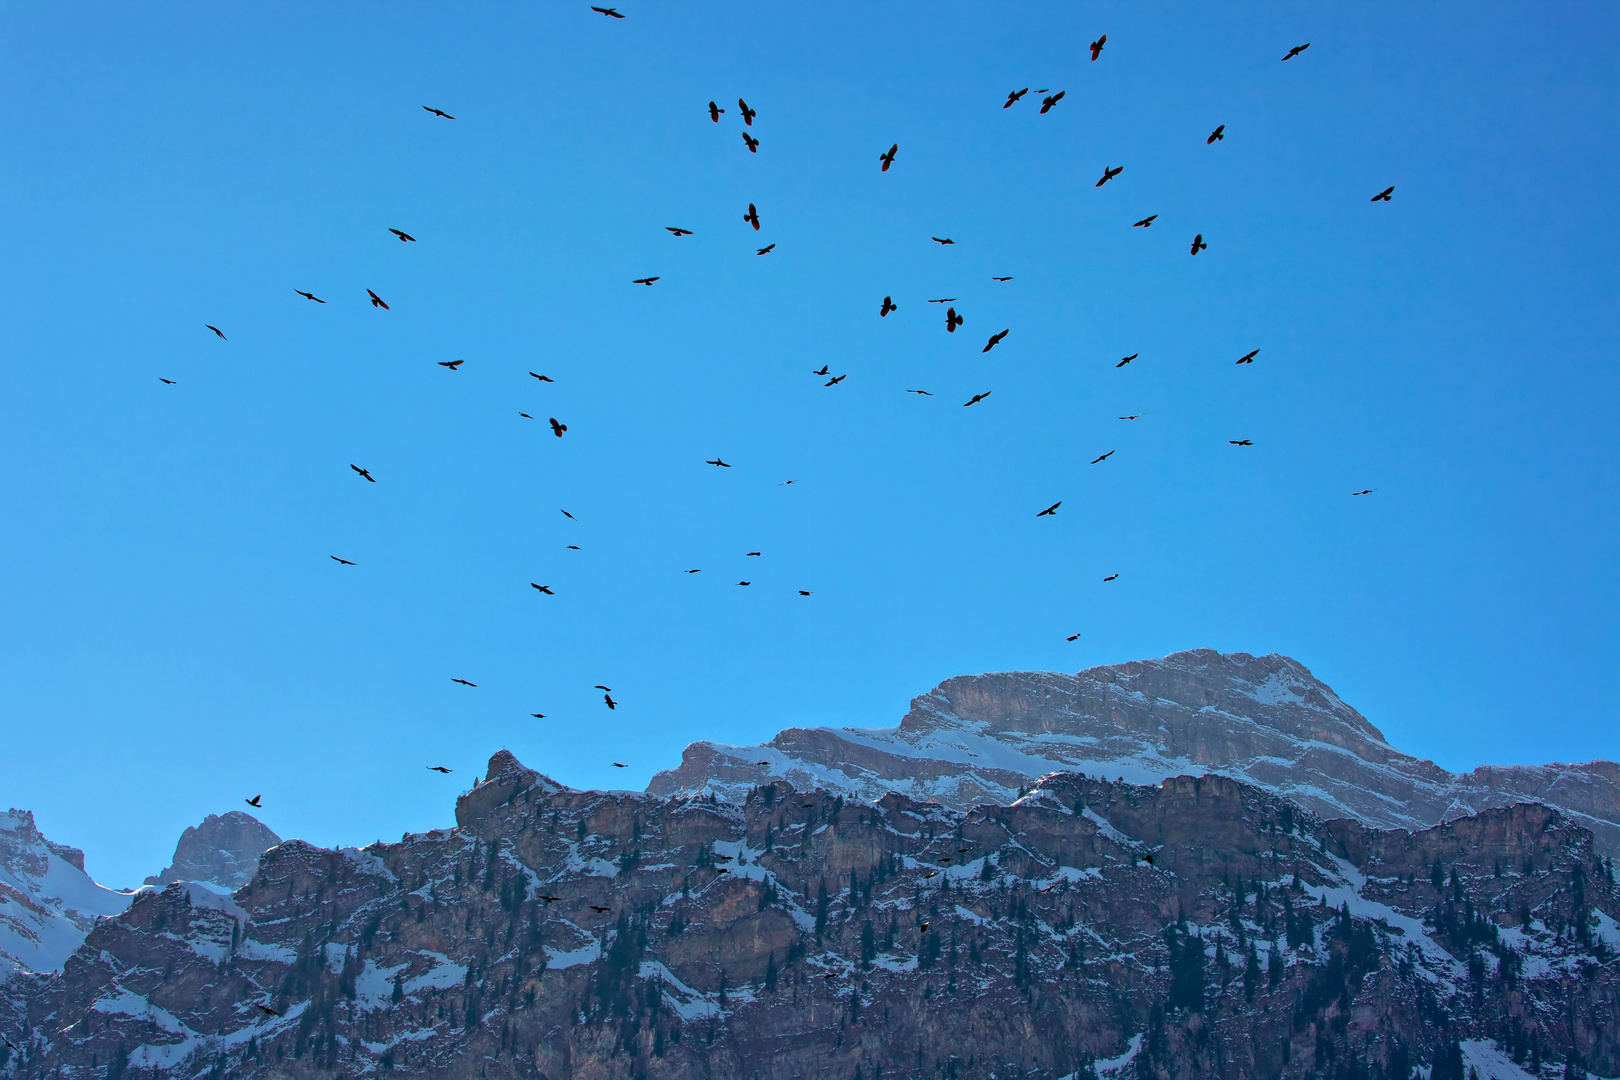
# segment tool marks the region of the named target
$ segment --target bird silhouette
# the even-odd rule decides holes
[[[566,545],[567,549],[572,550],[582,550],[578,545]]]
[[[256,808],[261,808],[261,801],[262,796],[256,794],[253,798],[244,800],[247,804]]]
[[[1038,513],[1036,517],[1045,516],[1055,516],[1056,511],[1061,505],[1061,500]]]
[[[546,383],[554,382],[555,380],[547,376],[530,371],[528,374],[541,382],[548,382]]]
[[[1107,38],[1107,34],[1101,34],[1099,38],[1091,43],[1089,47],[1091,51],[1091,59],[1094,63],[1098,58],[1105,45]]]
[[[689,569],[683,572],[690,574],[694,574],[702,571],[700,567],[696,569]]]
[[[619,19],[623,19],[627,17],[612,7],[600,7],[592,5],[590,9],[609,17]]]
[[[1083,635],[1081,633],[1077,633],[1067,637],[1066,641],[1073,642]]]
[[[667,231],[676,237],[695,235],[691,230],[678,227],[665,227]]]
[[[880,171],[887,172],[894,161],[898,149],[898,145],[896,142],[887,153],[880,155],[880,160],[882,163]]]
[[[756,551],[753,551],[745,553],[745,557],[761,557],[763,552]]]
[[[1116,573],[1108,576],[1101,580],[1105,582],[1116,580],[1120,575]]]
[[[562,424],[556,418],[552,417],[548,420],[555,437],[561,438],[568,429],[566,424]]]
[[[1351,493],[1354,496],[1360,496],[1373,493],[1376,489],[1366,489]]]
[[[812,595],[811,591],[805,590],[798,590],[799,595],[804,596],[808,596]]]
[[[1060,91],[1056,94],[1043,98],[1040,113],[1045,114],[1059,102],[1065,95],[1067,91]]]
[[[595,684],[594,688],[602,690],[611,693],[612,689],[606,685],[600,684]]]
[[[993,276],[992,280],[999,282],[1005,282],[1013,280],[1015,279],[1011,276]]]
[[[1094,465],[1103,461],[1112,456],[1116,451],[1114,450],[1110,450],[1089,463]]]
[[[591,908],[590,909],[599,913],[605,913],[612,910],[609,906],[587,905]],[[620,763],[614,762],[612,766],[622,768],[627,767]]]
[[[1004,330],[991,336],[982,350],[983,354],[990,351],[1007,336],[1010,330],[1005,328]]]
[[[644,285],[650,288],[655,281],[660,280],[660,276],[652,276],[633,280],[633,284]]]
[[[820,376],[827,376],[830,372],[830,365],[824,365],[822,369],[812,372],[813,375]]]
[[[476,688],[478,684],[459,678],[453,678],[452,681],[459,684],[469,687]]]
[[[847,372],[846,374],[831,378],[828,382],[823,385],[830,387],[841,382],[847,377]]]
[[[1287,54],[1281,59],[1284,61],[1291,59],[1298,55],[1310,47],[1310,43],[1308,43],[1291,48]]]
[[[948,238],[931,237],[935,242],[941,244],[942,246],[947,245],[954,245],[955,243],[954,239]]]
[[[708,104],[709,113],[712,121],[718,123],[720,117],[726,110],[719,107],[712,99]]]
[[[1253,444],[1252,440],[1244,439],[1242,440],[1229,440],[1230,445],[1243,446],[1252,446]]]
[[[1145,228],[1150,227],[1159,215],[1153,214],[1134,223],[1133,227],[1141,227]]]
[[[1027,87],[1020,90],[1010,92],[1006,101],[1002,106],[1004,109],[1009,108],[1030,91]]]
[[[778,245],[774,242],[764,247],[756,250],[756,255],[764,256],[773,250]]]
[[[743,132],[741,135],[747,146],[750,153],[757,153],[759,145],[759,140],[753,137],[748,132]]]
[[[571,520],[578,520],[571,513],[565,510],[558,511]]]
[[[905,392],[926,396],[933,396],[931,392],[925,390],[913,389]]]
[[[1133,414],[1131,415],[1117,417],[1121,420],[1134,420],[1146,414]]]
[[[604,693],[604,702],[610,710],[616,710],[617,703],[612,698],[610,693]]]
[[[1198,252],[1207,248],[1207,243],[1204,242],[1201,234],[1196,234],[1191,246],[1191,254],[1195,256]]]
[[[1260,350],[1255,349],[1237,360],[1235,363],[1239,365],[1246,364],[1252,364],[1255,357]]]
[[[994,391],[986,391],[986,392],[975,394],[969,401],[964,403],[964,408],[977,403],[987,398]]]
[[[262,1004],[255,1003],[255,1007],[270,1016],[281,1017],[282,1013]]]
[[[1101,179],[1096,183],[1095,187],[1101,187],[1111,179],[1118,175],[1123,171],[1123,167],[1108,168],[1105,164],[1105,170]]]
[[[1206,140],[1206,145],[1212,145],[1215,141],[1224,141],[1224,132],[1225,124],[1220,124],[1211,133]]]
[[[442,766],[431,766],[426,768],[430,771],[435,771],[444,774],[448,774],[454,771],[450,768]]]
[[[350,566],[357,565],[353,562],[333,555],[329,557],[340,564]]]
[[[743,219],[751,225],[755,231],[760,231],[760,219],[755,204],[750,203]]]
[[[744,580],[737,583],[740,586],[750,586],[752,582]]]
[[[546,714],[536,713],[531,713],[530,716],[534,718],[543,719],[545,718]]]
[[[403,242],[416,242],[416,238],[397,229],[391,228],[388,230],[397,236]]]
[[[461,365],[466,361],[462,359],[445,362],[437,362],[439,366],[445,367],[452,370],[458,370]]]
[[[718,467],[732,468],[732,466],[721,459],[717,457],[716,459],[706,461],[705,463]]]
[[[954,307],[948,307],[946,315],[947,331],[954,334],[956,328],[964,323],[964,318],[956,313]]]
[[[423,109],[438,117],[453,120],[456,118],[442,110],[424,105]]]
[[[1396,188],[1391,185],[1378,194],[1372,197],[1370,201],[1374,202],[1383,201],[1391,201],[1393,192]]]
[[[893,303],[891,297],[885,295],[880,311],[880,317],[886,317],[889,313],[898,309],[898,306]]]
[[[1134,353],[1122,358],[1116,365],[1116,369],[1127,365],[1136,359],[1139,355],[1139,353]]]
[[[161,382],[170,385],[176,385],[178,381],[169,379],[163,377],[159,377]]]
[[[351,464],[351,469],[369,482],[376,483],[375,478],[370,474],[368,470],[355,465]]]
[[[548,905],[555,902],[560,902],[562,898],[557,896],[543,895],[539,895],[537,898],[547,903]]]
[[[549,595],[555,595],[551,587],[531,582],[531,587],[540,592]]]
[[[228,340],[220,329],[210,324],[205,324],[206,328],[212,331],[222,340]]]
[[[791,479],[783,482],[778,486],[785,486],[794,484],[796,481]]]
[[[389,305],[380,298],[374,291],[367,289],[371,302],[374,307],[381,308],[385,310],[389,310]]]
[[[926,302],[933,303],[949,303],[953,302],[958,298],[939,298],[937,299],[932,299]]]
[[[757,114],[757,111],[750,108],[743,99],[739,98],[738,103],[740,111],[746,125],[751,126],[754,118]]]
[[[302,296],[311,301],[323,304],[325,304],[325,301],[315,296],[311,293],[295,289],[295,293]]]

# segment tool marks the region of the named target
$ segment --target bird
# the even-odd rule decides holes
[[[740,586],[750,586],[752,582],[744,580],[737,583]]]
[[[773,250],[778,245],[774,242],[764,247],[756,250],[756,255],[764,256]]]
[[[747,146],[750,153],[757,153],[759,144],[759,140],[750,136],[747,132],[743,132],[741,135]]]
[[[750,108],[743,99],[739,98],[738,103],[741,114],[747,126],[751,126],[754,118],[757,114],[757,111]]]
[[[571,520],[578,520],[571,513],[565,510],[558,511]]]
[[[253,798],[244,800],[247,804],[256,808],[261,808],[261,795],[255,795]]]
[[[453,678],[452,681],[465,686],[476,688],[478,684],[459,678]]]
[[[700,567],[696,569],[689,569],[684,572],[690,574],[694,574],[702,571]]]
[[[833,377],[826,383],[823,385],[830,387],[841,382],[847,377],[847,374]]]
[[[993,276],[992,280],[999,282],[1006,282],[1015,279],[1011,276]]]
[[[797,481],[790,479],[779,484],[778,486],[785,486],[794,484]]]
[[[330,558],[340,564],[350,566],[357,565],[353,562],[333,555]]]
[[[954,306],[947,309],[947,331],[953,333],[957,326],[963,325],[965,320],[955,312]]]
[[[600,913],[604,913],[610,911],[612,907],[593,905],[588,905],[592,910]],[[617,763],[613,763],[615,767],[625,767]]]
[[[1108,168],[1105,164],[1105,170],[1101,179],[1096,183],[1095,187],[1101,187],[1111,179],[1118,175],[1123,171],[1123,167]]]
[[[370,474],[368,470],[355,465],[351,464],[350,468],[369,482],[376,483],[375,478]]]
[[[544,719],[546,714],[538,713],[531,713],[530,716],[534,718]]]
[[[1094,63],[1098,58],[1106,43],[1107,35],[1102,33],[1099,38],[1091,43],[1089,47],[1091,51],[1091,59]]]
[[[753,551],[745,553],[745,557],[762,557],[762,553],[758,551]]]
[[[552,417],[548,420],[555,437],[561,438],[568,429],[566,424],[562,424],[556,418]]]
[[[602,684],[595,684],[594,688],[602,690],[610,693],[612,692],[611,688],[606,686]]]
[[[987,353],[991,350],[1007,336],[1010,330],[1005,328],[1004,330],[990,337],[986,345],[982,350],[983,353]]]
[[[212,331],[222,340],[228,340],[220,329],[210,324],[205,324],[206,327]]]
[[[1142,227],[1144,228],[1151,227],[1158,214],[1153,214],[1133,224],[1133,227]]]
[[[760,231],[760,221],[755,204],[749,203],[747,212],[742,218],[751,225],[755,231]]]
[[[445,362],[437,362],[439,366],[445,367],[451,370],[458,370],[461,365],[466,361],[462,359]]]
[[[1101,462],[1113,455],[1117,451],[1113,450],[1110,450],[1092,461],[1090,464],[1096,464]]]
[[[567,549],[572,550],[582,550],[578,545],[566,545]]]
[[[1134,420],[1146,414],[1133,414],[1131,415],[1117,417],[1121,420]]]
[[[1287,54],[1281,60],[1286,61],[1298,55],[1310,47],[1310,43],[1308,43],[1291,48]]]
[[[942,246],[947,245],[954,245],[955,241],[950,238],[931,237],[935,242],[941,244]]]
[[[652,276],[639,279],[634,279],[632,283],[651,287],[653,283],[660,279],[660,276]]]
[[[894,161],[898,148],[898,144],[893,144],[888,152],[879,156],[882,163],[880,171],[887,172]]]
[[[1055,516],[1056,511],[1061,505],[1061,500],[1038,513],[1036,517],[1045,516]]]
[[[1116,573],[1105,577],[1103,580],[1105,582],[1116,580],[1120,574]]]
[[[325,301],[315,296],[311,293],[295,289],[295,293],[302,296],[311,301],[323,304],[325,304]]]
[[[975,394],[969,401],[964,403],[964,407],[968,407],[981,401],[988,397],[994,391],[986,391],[986,392]]]
[[[612,698],[610,693],[604,693],[604,702],[610,710],[616,710],[617,703]]]
[[[617,8],[609,7],[605,8],[592,5],[591,9],[606,16],[618,19],[623,19],[627,17],[615,9]]]
[[[398,229],[390,228],[389,231],[397,236],[403,242],[416,242],[416,238]]]
[[[919,389],[914,389],[912,390],[907,390],[906,392],[924,396],[933,396],[931,392]]]
[[[540,592],[549,595],[555,595],[551,587],[531,582],[531,587]]]
[[[1235,363],[1239,365],[1246,364],[1252,364],[1254,358],[1260,350],[1255,349],[1237,360]]]
[[[919,926],[919,932],[927,932],[931,923],[924,921]],[[938,872],[930,872],[927,876],[929,877],[934,876]]]
[[[719,123],[719,118],[726,110],[719,107],[712,99],[708,104],[708,109],[712,122]]]
[[[528,374],[541,382],[554,382],[555,380],[550,377],[529,371]]]
[[[1083,635],[1081,633],[1077,633],[1067,637],[1065,641],[1073,642]]]
[[[823,368],[817,371],[813,371],[812,374],[818,376],[827,376],[830,372],[830,365],[824,365]]]
[[[1154,860],[1152,854],[1145,854],[1142,859],[1150,866],[1154,866]]]
[[[717,467],[723,467],[728,468],[732,467],[729,463],[725,463],[722,459],[718,458],[704,462]]]
[[[281,1017],[283,1014],[269,1007],[262,1004],[255,1003],[255,1007],[262,1011],[262,1012],[271,1016]]]
[[[1229,440],[1229,444],[1239,446],[1252,446],[1253,444],[1252,440],[1246,439],[1240,440]]]
[[[524,418],[533,419],[532,415],[525,412],[520,411],[518,415]]]
[[[1195,256],[1201,250],[1207,249],[1207,244],[1204,242],[1201,234],[1196,234],[1191,246],[1191,254]]]
[[[1044,114],[1056,105],[1065,95],[1067,91],[1060,91],[1056,94],[1043,98],[1040,113]]]
[[[1383,201],[1391,201],[1393,192],[1396,189],[1391,185],[1378,194],[1372,197],[1370,201],[1374,202]]]
[[[1030,91],[1028,87],[1015,91],[1009,92],[1007,100],[1002,106],[1004,109],[1009,108]]]
[[[676,237],[694,235],[693,231],[678,227],[665,227],[667,231]]]
[[[1212,145],[1215,141],[1224,141],[1224,132],[1225,124],[1220,124],[1211,133],[1206,140],[1206,145]]]
[[[949,303],[953,302],[958,298],[939,298],[937,299],[932,299],[926,302],[933,303]]]
[[[1139,356],[1139,353],[1134,353],[1122,358],[1116,365],[1116,369],[1127,365]]]
[[[898,306],[893,303],[891,297],[885,295],[880,311],[880,317],[886,317],[889,313],[898,309]]]
[[[372,305],[389,311],[389,307],[374,291],[367,289]]]
[[[432,114],[438,117],[453,120],[456,118],[440,109],[424,105],[422,108]]]
[[[161,382],[170,385],[176,385],[178,381],[169,379],[163,377],[159,377]]]
[[[440,772],[442,774],[448,774],[453,771],[451,768],[442,766],[431,766],[426,768],[430,771]]]
[[[561,897],[546,895],[541,895],[536,897],[548,904],[561,901]]]
[[[1366,489],[1351,493],[1354,496],[1360,496],[1373,493],[1376,489]]]
[[[798,590],[799,595],[804,596],[808,596],[812,595],[811,591],[805,590]]]

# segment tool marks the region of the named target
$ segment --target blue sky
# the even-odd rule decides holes
[[[696,738],[753,742],[791,724],[890,724],[941,678],[989,669],[1079,669],[1200,646],[1296,656],[1403,747],[1449,767],[1620,756],[1610,682],[1616,650],[1616,16],[1611,5],[1205,4],[654,5],[630,0],[613,21],[580,4],[9,5],[0,61],[4,234],[0,249],[0,498],[0,700],[6,801],[38,812],[48,835],[86,847],[98,878],[121,885],[161,867],[182,827],[258,793],[280,834],[346,844],[444,823],[467,776],[501,745],[568,784],[639,786]],[[1019,87],[1067,91],[1055,110],[1000,103]],[[757,155],[743,145],[737,97],[756,108]],[[967,323],[951,336],[936,297],[954,297]]]

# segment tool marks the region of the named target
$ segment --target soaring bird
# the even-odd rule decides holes
[[[791,479],[783,482],[778,486],[785,486],[794,484],[796,481]]]
[[[955,243],[954,239],[948,238],[931,237],[935,242],[941,244],[942,246],[947,245],[954,245]]]
[[[725,463],[722,459],[718,458],[704,462],[717,467],[723,467],[728,468],[732,467],[729,463]]]
[[[453,120],[456,118],[442,110],[424,105],[422,108],[432,114],[438,117]]]
[[[891,297],[885,295],[880,311],[880,317],[886,317],[889,313],[898,309],[898,306],[893,303]]]
[[[1237,360],[1235,363],[1239,365],[1246,364],[1252,364],[1255,357],[1260,350],[1255,349]]]
[[[768,254],[778,245],[774,242],[764,247],[756,250],[756,255],[762,256]]]
[[[376,483],[374,477],[370,474],[368,470],[360,467],[351,463],[351,469],[369,482]]]
[[[390,308],[374,291],[367,289],[367,291],[373,306],[387,310]]]
[[[295,293],[302,296],[311,301],[323,304],[325,304],[325,301],[315,296],[311,293],[295,289]]]
[[[178,381],[160,377],[159,377],[161,382],[170,385],[176,385]]]
[[[214,332],[221,340],[228,340],[220,329],[210,324],[205,324],[206,328]]]
[[[594,688],[602,690],[606,692],[611,692],[611,688],[605,685],[601,684],[595,684]]]
[[[989,396],[994,391],[986,391],[986,392],[975,394],[968,402],[964,403],[964,407],[970,406],[983,400]]]
[[[1153,214],[1133,224],[1133,227],[1142,227],[1144,228],[1151,227],[1158,214]]]
[[[1113,450],[1110,450],[1092,461],[1090,464],[1096,464],[1101,462],[1112,456],[1117,451]]]
[[[750,586],[752,582],[744,580],[737,583],[740,586]]]
[[[1107,582],[1115,580],[1119,577],[1119,573],[1117,573],[1104,577],[1103,581]]]
[[[1102,33],[1099,38],[1091,43],[1089,47],[1091,51],[1091,59],[1094,63],[1098,58],[1106,43],[1107,35]]]
[[[555,595],[551,587],[531,582],[531,587],[542,593],[549,595]]]
[[[397,236],[403,242],[416,242],[416,238],[397,229],[390,228],[389,231]]]
[[[992,349],[1006,337],[1011,329],[1004,329],[1004,330],[990,337],[986,345],[982,350],[983,353],[988,353]]]
[[[264,1013],[271,1016],[281,1017],[283,1014],[265,1005],[261,1004],[255,1003],[255,1007]]]
[[[1391,201],[1393,192],[1396,188],[1391,185],[1378,194],[1372,197],[1370,201],[1374,202],[1381,201]]]
[[[616,8],[610,7],[605,8],[592,5],[591,9],[606,16],[618,19],[624,19],[626,16],[616,10]]]
[[[743,99],[739,98],[738,103],[741,114],[747,126],[751,126],[754,118],[757,114],[757,111],[750,108]]]
[[[718,107],[716,103],[711,100],[708,104],[709,113],[712,121],[718,124],[720,116],[727,110]]]
[[[442,366],[452,370],[458,370],[461,365],[465,363],[465,359],[457,359],[459,360],[444,362],[437,362],[439,366]]]
[[[1010,92],[1006,101],[1002,106],[1004,109],[1009,108],[1030,91],[1028,87],[1019,90]]]
[[[965,319],[956,313],[954,307],[947,308],[947,331],[953,333],[957,326],[963,325]]]
[[[841,382],[847,377],[847,372],[846,374],[834,377],[833,377],[826,383],[823,385],[830,387]]]
[[[1252,440],[1244,439],[1242,440],[1229,440],[1230,445],[1245,446],[1252,446],[1253,444]]]
[[[330,558],[343,565],[352,566],[357,565],[353,562],[333,555]]]
[[[894,162],[898,147],[896,142],[887,153],[880,155],[880,160],[882,163],[880,171],[886,172]]]
[[[695,235],[691,230],[678,227],[665,227],[674,237]]]
[[[1036,517],[1045,516],[1055,516],[1056,511],[1061,505],[1061,500],[1038,513]]]
[[[546,895],[539,895],[537,898],[547,903],[548,904],[561,901],[561,897]]]
[[[748,132],[743,132],[741,135],[745,142],[750,153],[757,153],[759,145],[759,140],[753,137]]]
[[[533,377],[542,382],[553,382],[556,381],[547,376],[532,372],[528,373]]]
[[[913,389],[905,392],[926,396],[933,396],[931,392],[925,390]]]
[[[760,231],[760,219],[755,204],[749,203],[747,213],[743,216],[743,220],[751,225],[755,231]]]
[[[1220,124],[1211,133],[1206,140],[1206,145],[1212,145],[1215,141],[1224,141],[1224,130],[1225,124]]]
[[[822,369],[812,372],[813,375],[820,376],[827,376],[830,372],[830,365],[824,365]]]
[[[599,913],[605,913],[611,911],[611,907],[594,905],[588,905],[590,909]],[[626,766],[621,763],[612,762],[613,767],[625,768]]]
[[[247,804],[256,808],[261,808],[261,801],[262,796],[256,794],[253,798],[244,800]]]
[[[1286,61],[1298,55],[1310,47],[1310,43],[1308,43],[1291,48],[1287,54],[1281,60]]]
[[[531,713],[530,716],[534,718],[544,719],[546,714],[536,713]]]
[[[753,551],[745,553],[745,557],[761,557],[763,552],[756,551]]]
[[[1146,414],[1134,414],[1126,416],[1121,416],[1116,419],[1122,420],[1134,420]]]
[[[812,595],[811,591],[805,590],[798,590],[799,595],[804,596],[808,596]]]
[[[634,279],[632,284],[644,285],[650,288],[655,281],[660,280],[660,276],[652,276],[639,279]]]
[[[610,693],[604,693],[604,702],[610,710],[616,710],[616,702],[612,698]]]
[[[454,771],[450,768],[441,766],[431,766],[427,768],[431,771],[436,771],[442,774],[448,774]]]
[[[1190,253],[1195,256],[1201,250],[1207,249],[1208,244],[1204,242],[1201,234],[1196,234],[1191,246]]]
[[[691,574],[702,572],[700,567],[695,569],[689,569],[684,572]]]
[[[926,302],[933,303],[951,303],[957,300],[959,298],[939,298],[937,299],[931,299]]]
[[[1366,489],[1351,493],[1354,496],[1360,496],[1373,493],[1376,489]]]
[[[1077,633],[1067,637],[1066,639],[1068,642],[1072,642],[1078,639],[1083,634]]]
[[[1122,358],[1116,365],[1116,369],[1125,366],[1130,363],[1139,356],[1139,353],[1134,353]]]
[[[1111,179],[1118,175],[1123,171],[1123,167],[1108,168],[1105,164],[1105,170],[1101,179],[1096,183],[1095,187],[1101,187]]]
[[[1060,91],[1054,95],[1043,98],[1040,113],[1044,114],[1056,105],[1065,95],[1067,91]]]
[[[452,681],[465,686],[476,688],[478,684],[459,678],[453,678]]]
[[[561,438],[568,429],[566,424],[561,423],[553,417],[548,420],[555,437]]]
[[[1006,282],[1015,279],[1011,276],[993,276],[992,280],[999,282]]]
[[[578,520],[571,513],[565,510],[560,509],[560,513],[567,517],[571,520]]]

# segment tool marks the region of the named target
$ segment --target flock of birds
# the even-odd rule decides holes
[[[742,139],[749,154],[758,154],[762,142],[752,132],[758,112],[739,97],[736,110],[743,123]],[[954,305],[957,297],[942,297],[927,302],[945,305],[945,331],[953,334],[966,323]],[[1032,92],[1042,97],[1039,112],[1044,115],[1060,105],[1067,91],[1040,88]],[[878,156],[880,172],[888,173],[897,160],[899,145],[894,143]],[[757,206],[750,202],[741,220],[758,233],[763,221]],[[1124,165],[1105,166],[1095,186],[1101,188],[1124,173]],[[1009,91],[1001,109],[1011,109],[1033,91],[1028,87]],[[1010,327],[991,333],[981,351],[987,354],[1010,335]],[[833,375],[826,365],[811,374],[827,378],[824,387],[835,387],[847,379],[847,374]],[[1097,62],[1107,46],[1106,33],[1089,44],[1091,62]],[[887,294],[878,307],[877,315],[883,319],[900,308]],[[569,426],[554,417],[547,417],[550,430],[557,439],[565,437]],[[707,114],[717,125],[728,110],[712,100],[707,103]],[[1225,141],[1226,124],[1218,124],[1206,138],[1206,146]],[[1200,232],[1192,238],[1188,253],[1195,257],[1209,246]],[[598,684],[605,707],[613,711],[618,705],[609,686]],[[388,303],[369,287],[365,291],[373,308],[390,311]],[[452,121],[457,118],[443,109],[423,104],[422,109],[435,118]],[[352,462],[349,466],[360,480],[377,483],[369,469]],[[592,6],[591,10],[614,20],[628,17],[615,8]],[[694,230],[680,226],[664,226],[675,240],[695,235]],[[1372,196],[1371,203],[1391,202],[1395,189],[1392,185]],[[1290,48],[1281,60],[1287,63],[1309,49],[1310,42]],[[661,280],[660,274],[631,279],[632,285],[651,287]],[[1151,229],[1159,216],[1157,212],[1134,222],[1132,228]],[[388,230],[401,243],[416,243],[416,237],[391,226]],[[968,408],[988,399],[992,390],[973,394],[962,406]],[[1055,516],[1062,505],[1061,500],[1038,511],[1036,518]],[[1261,350],[1257,348],[1236,359],[1236,365],[1252,365]],[[307,301],[325,305],[327,301],[306,290],[293,290]],[[544,595],[556,595],[551,585],[530,581],[531,588]],[[460,359],[436,362],[453,373],[466,362]],[[1101,465],[1116,453],[1112,449],[1091,460],[1090,465]],[[1235,448],[1255,445],[1249,438],[1227,440]],[[773,242],[757,249],[758,256],[768,256],[778,246]],[[207,323],[206,328],[224,342],[228,336],[218,327]],[[1122,357],[1115,366],[1120,369],[1138,358],[1138,353]],[[719,456],[705,463],[718,468],[733,467]],[[543,384],[555,382],[549,376],[532,371],[528,374]],[[930,238],[942,246],[956,245],[953,238],[935,236]],[[474,689],[478,684],[457,676],[450,681]],[[344,566],[356,566],[355,562],[332,554],[329,558]],[[1369,488],[1350,493],[1358,497],[1372,494],[1376,489]],[[927,389],[911,389],[908,393],[933,397]],[[1136,421],[1143,413],[1120,416],[1121,421]],[[996,276],[991,279],[1001,284],[1013,280],[1012,276]],[[427,767],[446,775],[453,770],[444,766]],[[1105,583],[1118,580],[1118,572],[1102,578]],[[260,795],[248,801],[249,806],[260,807]],[[1071,643],[1083,636],[1076,632],[1065,639]],[[798,589],[800,597],[811,597],[811,590]],[[520,411],[519,416],[533,421],[533,415]],[[177,381],[161,377],[163,383],[174,386]],[[738,586],[751,586],[751,580],[740,580]],[[701,573],[701,567],[684,571],[689,574]],[[546,714],[537,712],[529,715],[543,720]],[[612,762],[613,767],[625,768],[624,763]],[[574,515],[563,509],[562,513],[573,520]]]

